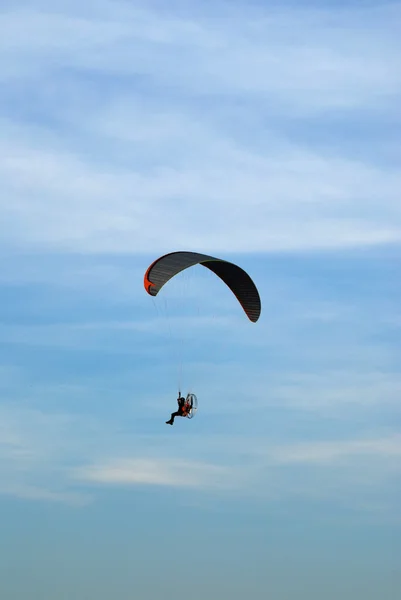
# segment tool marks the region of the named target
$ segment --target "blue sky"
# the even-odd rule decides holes
[[[200,600],[206,597],[287,600],[393,600],[401,595],[401,434],[400,292],[401,226],[400,206],[401,4],[377,2],[168,2],[23,2],[18,0],[0,5],[0,511],[1,517],[0,596],[17,600],[165,598]],[[154,301],[144,292],[142,281],[147,265],[161,253],[184,249],[210,253],[235,262],[251,273],[261,293],[263,310],[258,324],[250,324],[230,292],[207,270],[197,267],[166,286]],[[190,386],[199,396],[200,410],[193,421],[179,419],[172,428],[164,424],[174,406],[178,380],[186,391]]]

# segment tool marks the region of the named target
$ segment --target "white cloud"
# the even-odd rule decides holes
[[[41,411],[17,407],[3,403],[0,407],[0,494],[12,496],[28,500],[58,502],[76,506],[82,506],[90,501],[90,495],[72,488],[65,475],[65,463],[76,459],[82,445],[77,439],[78,419],[66,415],[48,414]]]
[[[2,75],[34,87],[34,117],[11,109],[15,102],[5,103],[0,159],[2,183],[3,243],[19,247],[82,252],[160,252],[174,245],[191,249],[207,248],[212,252],[253,252],[334,248],[400,243],[401,231],[398,194],[401,184],[398,169],[382,165],[378,145],[370,138],[369,142],[379,152],[363,165],[360,158],[347,157],[343,147],[314,149],[306,138],[295,144],[289,128],[276,120],[280,110],[294,116],[294,111],[314,116],[338,107],[342,110],[387,108],[400,94],[401,84],[396,61],[399,38],[390,32],[396,8],[389,5],[376,9],[334,11],[330,10],[245,10],[245,15],[233,9],[223,20],[199,11],[196,18],[123,3],[98,3],[85,8],[72,3],[58,10],[45,3],[32,9],[22,8],[4,13],[2,44],[7,61]],[[90,72],[96,89],[89,91],[86,79]],[[10,98],[19,97],[22,92],[17,83]],[[207,102],[208,95],[221,101]],[[26,36],[17,35],[23,26]]]
[[[46,502],[53,502],[65,504],[69,506],[80,508],[92,502],[93,498],[89,494],[85,494],[81,492],[57,491],[47,489],[41,486],[28,485],[24,484],[6,484],[0,484],[0,494],[31,501]]]
[[[401,435],[391,435],[390,437],[374,439],[367,439],[335,442],[327,441],[311,443],[303,443],[274,448],[270,453],[272,460],[278,464],[291,464],[320,465],[324,467],[331,465],[340,464],[356,458],[366,458],[369,460],[377,459],[387,461],[394,458],[401,472],[401,463],[398,461],[401,456]]]
[[[297,407],[302,410],[324,412],[331,413],[335,411],[344,415],[348,410],[378,406],[386,407],[397,406],[401,391],[401,379],[398,373],[394,373],[372,369],[364,370],[348,369],[344,367],[343,369],[321,369],[318,374],[301,372],[297,373],[290,373],[280,382],[275,376],[270,391],[275,406]],[[363,362],[367,365],[369,353],[365,353]],[[350,354],[357,353],[357,349],[355,348]],[[339,354],[341,354],[341,348],[337,348]],[[378,354],[375,360],[369,362],[377,362]],[[365,350],[362,346],[361,353]]]
[[[160,8],[100,0],[92,3],[12,3],[0,18],[0,76],[2,80],[0,161],[3,262],[0,277],[4,284],[57,282],[58,299],[75,290],[80,308],[84,299],[114,310],[110,295],[139,306],[138,283],[143,273],[140,256],[181,248],[206,249],[212,253],[336,249],[401,242],[400,201],[401,178],[391,136],[392,122],[399,118],[400,70],[399,6],[384,5],[361,9],[274,9],[213,5],[213,9]],[[350,489],[359,472],[361,489],[371,473],[375,482],[383,475],[387,487],[399,461],[399,437],[365,437],[354,419],[348,440],[310,442],[304,430],[300,440],[260,437],[260,431],[274,420],[274,411],[298,411],[311,420],[310,432],[320,434],[320,417],[346,418],[352,413],[396,406],[401,388],[398,376],[387,373],[392,348],[376,341],[360,307],[307,303],[293,284],[268,282],[262,275],[264,298],[280,298],[269,305],[283,310],[265,312],[257,328],[230,329],[231,318],[179,320],[200,338],[218,324],[226,334],[222,343],[214,337],[215,350],[225,356],[225,365],[197,364],[203,409],[220,435],[192,434],[187,438],[197,462],[182,462],[181,437],[169,439],[171,454],[166,457],[164,434],[134,437],[126,433],[127,401],[143,367],[114,375],[87,375],[73,383],[26,382],[27,370],[4,366],[0,381],[10,406],[0,408],[0,492],[29,498],[73,501],[83,485],[152,485],[213,491],[237,485],[262,496],[275,484],[278,497],[317,492],[325,467],[334,481],[323,488],[327,498],[334,488]],[[159,324],[150,319],[144,295],[140,322],[117,316],[41,326],[1,325],[1,339],[10,347],[96,349],[117,349],[123,338],[138,341],[142,332],[154,332]],[[49,405],[53,395],[67,408],[67,399],[87,407],[95,396],[116,391],[125,408],[114,415],[92,420],[85,416],[53,415],[15,408],[15,396],[29,406]],[[85,253],[127,253],[134,264],[132,270],[121,265],[85,264]],[[137,418],[149,399],[145,394],[131,405],[132,428],[155,427],[155,415],[145,411]],[[287,478],[290,469],[317,470],[299,489]],[[253,366],[240,366],[234,352],[241,340],[241,352],[255,350]],[[223,439],[220,428],[237,425],[241,415],[241,436]],[[30,264],[12,258],[15,251],[30,254]],[[339,124],[343,134],[332,145],[330,134]],[[166,392],[153,402],[164,413]],[[60,255],[75,252],[73,269]],[[195,431],[205,432],[206,420],[197,420]],[[154,376],[166,368],[164,363],[152,366]],[[391,143],[394,163],[385,162]],[[244,410],[252,399],[256,415]],[[222,443],[220,454],[211,449]],[[182,333],[172,318],[175,333]],[[319,133],[320,143],[311,141]]]
[[[1,407],[0,450],[0,493],[30,500],[64,502],[78,507],[96,498],[96,487],[158,486],[220,496],[229,492],[231,499],[242,498],[275,502],[296,497],[315,498],[348,506],[359,506],[371,511],[379,506],[391,516],[396,499],[394,486],[400,473],[401,437],[390,430],[386,435],[356,435],[343,439],[305,439],[278,441],[270,435],[251,434],[251,428],[243,424],[244,433],[217,433],[213,435],[200,431],[189,433],[171,431],[145,434],[125,429],[115,417],[106,424],[86,417],[70,417],[13,407]],[[182,447],[191,448],[191,460],[182,456]]]
[[[91,465],[83,467],[75,472],[76,477],[90,483],[96,483],[112,485],[153,485],[175,487],[208,489],[213,488],[224,488],[227,484],[227,478],[228,468],[221,466],[193,461],[178,460],[174,458],[170,460],[160,459],[134,459],[121,459],[110,463]]]
[[[4,218],[4,239],[20,246],[86,252],[158,252],[174,247],[193,249],[207,248],[211,252],[241,251],[246,252],[277,250],[340,248],[391,243],[401,241],[399,210],[395,200],[401,185],[400,176],[387,171],[336,160],[324,159],[289,149],[286,161],[277,157],[262,158],[250,154],[230,160],[226,156],[212,167],[204,163],[184,167],[160,167],[149,173],[134,172],[119,168],[110,174],[68,155],[26,148],[22,140],[20,147],[16,140],[13,145],[3,146],[1,170],[7,192],[1,201]],[[377,206],[376,210],[365,211],[366,204]]]
[[[156,456],[158,449],[153,448],[152,457],[132,458],[117,458],[113,460],[100,460],[71,472],[71,477],[88,485],[99,485],[107,487],[164,486],[220,495],[229,492],[231,502],[238,498],[273,503],[296,498],[308,501],[329,502],[334,505],[371,514],[377,513],[392,520],[396,519],[397,494],[395,490],[400,474],[401,437],[391,433],[386,437],[366,437],[343,440],[322,440],[275,444],[272,440],[256,436],[249,439],[242,436],[208,436],[207,440],[191,436],[187,438],[198,460],[186,461],[174,457]],[[198,459],[203,455],[203,463]]]
[[[123,75],[145,75],[167,84],[171,82],[185,92],[189,89],[204,96],[212,93],[254,93],[273,96],[275,100],[300,109],[359,106],[378,102],[383,95],[399,92],[400,80],[397,58],[399,40],[394,23],[399,15],[398,5],[385,4],[379,8],[319,9],[308,8],[252,9],[248,5],[232,8],[216,5],[209,15],[193,6],[192,18],[172,9],[167,13],[147,5],[118,2],[93,4],[86,10],[79,4],[72,2],[61,11],[49,3],[35,6],[36,10],[21,8],[3,15],[3,47],[10,51],[16,71],[2,69],[3,75],[14,76],[19,73],[27,77],[31,71],[53,70],[58,66]],[[25,34],[22,38],[19,34],[23,26]],[[223,18],[215,17],[219,11]]]

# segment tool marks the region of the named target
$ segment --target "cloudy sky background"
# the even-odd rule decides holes
[[[372,2],[212,2],[26,1],[0,2],[0,512],[1,516],[0,589],[3,598],[42,600],[132,598],[231,598],[392,600],[401,595],[401,409],[400,313],[401,190],[401,3]],[[145,294],[141,281],[148,264],[161,253],[184,249],[211,253],[238,263],[255,279],[262,297],[262,317],[251,325],[228,290],[200,267],[170,283],[155,301]],[[195,420],[178,420],[172,429],[164,423],[174,406],[178,382],[197,391],[201,408]]]

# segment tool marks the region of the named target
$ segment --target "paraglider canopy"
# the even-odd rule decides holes
[[[233,263],[204,254],[194,252],[180,251],[167,254],[157,259],[150,265],[145,274],[144,279],[144,285],[146,292],[152,296],[156,296],[162,287],[173,277],[182,271],[192,266],[199,264],[207,268],[216,274],[231,290],[237,298],[246,314],[251,321],[255,322],[259,319],[261,311],[261,301],[257,288],[250,276],[241,268]]]

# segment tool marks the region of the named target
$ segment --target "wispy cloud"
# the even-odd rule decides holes
[[[350,596],[360,580],[368,595],[380,597],[383,580],[393,592],[390,570],[397,567],[401,469],[400,407],[399,264],[401,245],[400,164],[401,68],[401,3],[268,2],[101,0],[92,1],[4,0],[0,12],[0,498],[6,512],[4,596],[36,594],[43,598],[58,586],[74,597],[99,584],[98,572],[107,574],[99,595],[132,594],[133,587],[149,592],[149,564],[162,564],[167,579],[179,549],[192,547],[210,586],[229,594],[224,562],[238,575],[228,582],[234,596],[258,595],[265,582],[279,597],[289,566],[302,579],[304,596],[330,589]],[[147,265],[161,253],[184,249],[204,251],[236,262],[254,278],[262,298],[262,316],[256,324],[249,323],[233,294],[209,270],[196,267],[173,279],[154,300],[145,293],[142,282]],[[195,420],[177,419],[172,428],[164,423],[176,406],[177,387],[197,393],[200,405]],[[38,568],[19,584],[13,574],[32,562],[33,547]],[[67,568],[57,570],[54,531]],[[343,548],[345,569],[329,571]],[[18,532],[24,532],[24,543],[9,555]],[[189,516],[177,530],[176,511]],[[297,577],[288,593],[299,596]],[[88,555],[92,558],[83,575],[80,566]],[[272,558],[270,574],[265,569],[268,554]]]
[[[177,5],[169,7],[103,1],[85,6],[74,2],[62,7],[46,2],[11,5],[1,15],[2,81],[0,159],[3,267],[0,277],[3,286],[53,285],[53,292],[36,303],[42,315],[1,324],[2,343],[21,352],[74,351],[76,363],[88,349],[105,369],[114,352],[130,358],[129,364],[109,367],[116,372],[46,382],[44,371],[26,392],[23,367],[4,359],[2,389],[10,401],[16,396],[27,406],[48,405],[50,396],[91,401],[103,386],[119,384],[120,399],[126,400],[142,372],[141,361],[153,354],[152,375],[156,380],[170,365],[158,321],[139,297],[140,280],[149,257],[172,248],[206,249],[217,254],[338,249],[394,244],[401,242],[398,159],[391,131],[398,119],[401,82],[397,60],[401,44],[396,25],[400,6],[332,8],[205,5],[194,12]],[[265,275],[263,263],[252,265],[259,277],[266,310],[257,328],[233,327],[236,307],[214,297],[212,286],[201,294],[209,316],[170,315],[173,343],[196,336],[199,345],[218,331],[204,361],[199,354],[190,361],[200,375],[208,413],[218,420],[223,412],[233,425],[251,398],[260,417],[254,426],[256,439],[267,422],[263,410],[298,411],[319,417],[394,406],[401,387],[389,343],[374,338],[385,319],[361,306],[361,295],[353,302],[325,294],[323,301],[294,283]],[[123,452],[117,416],[109,430],[101,420],[88,424],[83,417],[12,411],[3,408],[2,446],[4,482],[10,475],[9,463],[26,478],[4,485],[4,489],[25,490],[30,496],[63,493],[62,487],[80,485],[65,473],[88,483],[206,487],[243,480],[230,461],[217,463],[203,448],[195,465],[183,462],[179,453],[153,456],[133,443]],[[274,443],[268,456],[276,468],[324,464],[399,451],[397,439],[363,441],[356,426],[351,442]],[[76,294],[81,313],[72,316],[70,294]],[[63,311],[45,313],[56,300],[65,302]],[[137,390],[137,408],[146,406],[148,396]],[[49,472],[56,473],[57,486],[46,485]],[[88,426],[94,439],[92,448],[85,441]],[[243,415],[244,427],[249,427],[251,414]],[[84,262],[95,252],[100,262]],[[104,253],[117,254],[105,265]],[[27,261],[20,254],[39,251]],[[133,264],[122,263],[125,252]],[[142,344],[151,332],[152,344]],[[101,453],[100,437],[108,452]]]
[[[392,435],[386,438],[332,442],[322,441],[324,442],[306,443],[273,449],[271,456],[274,462],[278,464],[308,464],[325,466],[330,465],[340,464],[350,459],[366,457],[369,460],[375,459],[388,461],[392,459],[397,459],[393,463],[401,472],[401,466],[398,459],[401,455],[401,436],[397,435]]]
[[[57,502],[80,506],[90,502],[90,495],[79,490],[72,489],[66,478],[65,467],[70,461],[74,462],[79,454],[72,438],[77,442],[77,436],[71,432],[76,428],[77,420],[66,415],[48,414],[41,411],[14,407],[3,403],[0,407],[0,494],[12,496],[29,500]]]
[[[396,196],[401,184],[398,174],[349,162],[318,158],[305,151],[296,157],[289,148],[286,159],[252,157],[230,160],[226,155],[212,168],[206,164],[156,167],[152,173],[130,173],[125,167],[111,174],[73,158],[54,155],[50,149],[40,157],[38,150],[26,153],[23,145],[19,147],[15,145],[2,148],[2,173],[8,193],[3,202],[9,242],[74,251],[117,252],[159,251],[166,248],[173,229],[181,232],[178,246],[190,248],[208,247],[212,251],[251,251],[335,248],[396,242],[401,239]],[[381,210],[367,213],[366,205],[379,205],[379,193]]]
[[[378,87],[381,96],[399,89],[400,81],[394,49],[400,44],[394,21],[399,13],[399,5],[389,3],[378,7],[320,8],[268,7],[245,7],[230,8],[219,3],[202,11],[196,9],[196,19],[173,7],[167,16],[163,9],[148,6],[145,10],[139,3],[100,2],[87,9],[73,2],[62,10],[55,9],[54,5],[45,2],[36,6],[36,10],[21,8],[3,15],[4,31],[3,46],[14,51],[14,60],[20,65],[22,73],[26,76],[28,67],[19,58],[26,53],[31,56],[30,65],[49,69],[60,64],[74,69],[119,75],[147,75],[165,83],[171,81],[183,91],[190,89],[204,95],[218,92],[276,93],[278,97],[298,106],[304,102],[309,107],[341,107],[367,103],[370,99],[378,102]],[[17,47],[13,43],[23,23],[29,23],[28,33]],[[366,69],[364,57],[368,60],[371,69]],[[377,44],[371,44],[372,36],[376,39]]]
[[[0,486],[0,495],[3,495],[30,501],[58,503],[65,504],[72,507],[81,508],[89,504],[93,501],[93,497],[80,491],[75,493],[70,491],[55,491],[38,485],[38,486],[22,484],[11,484],[5,483]]]
[[[337,501],[344,505],[381,506],[392,512],[396,496],[392,491],[400,474],[401,439],[397,433],[389,431],[387,435],[350,437],[346,439],[321,439],[280,442],[271,435],[262,437],[257,431],[251,438],[244,434],[180,434],[168,442],[169,449],[166,453],[167,436],[158,434],[136,435],[122,429],[117,420],[107,426],[98,419],[45,414],[32,410],[3,408],[1,412],[0,447],[1,493],[31,500],[63,502],[79,506],[96,499],[96,487],[120,487],[151,486],[198,491],[208,495],[229,493],[231,497],[276,501],[295,497],[318,498],[322,501]],[[182,458],[183,441],[185,447],[191,447],[192,460]],[[175,434],[169,429],[169,437]]]
[[[22,8],[3,14],[3,43],[8,66],[1,71],[16,85],[3,105],[1,163],[4,239],[10,245],[87,252],[141,252],[167,249],[180,231],[179,246],[190,248],[206,247],[213,252],[337,248],[398,243],[401,238],[398,192],[401,183],[397,167],[383,163],[378,145],[371,140],[377,155],[347,153],[346,136],[335,145],[314,143],[305,134],[300,141],[296,119],[323,111],[328,141],[332,138],[329,124],[331,111],[340,109],[332,128],[350,112],[384,109],[397,106],[401,86],[396,61],[400,41],[391,28],[398,7],[390,5],[378,9],[318,10],[270,9],[232,10],[230,18],[219,20],[205,10],[193,20],[176,9],[167,17],[163,10],[108,2],[91,6],[90,13],[73,2],[64,13],[45,3],[33,9]],[[33,111],[17,111],[21,91],[15,82],[18,75],[34,90]],[[16,34],[25,22],[29,35],[16,47]],[[286,123],[277,116],[285,110]]]
[[[323,410],[343,412],[352,408],[373,406],[398,407],[401,388],[401,378],[397,372],[373,371],[367,372],[363,370],[349,369],[344,368],[340,370],[321,370],[318,374],[301,372],[288,374],[284,381],[278,382],[277,377],[273,377],[271,395],[274,399],[274,404],[302,408],[306,410]]]
[[[83,467],[75,472],[74,476],[89,483],[96,483],[112,485],[149,485],[204,489],[223,488],[227,486],[227,473],[230,469],[220,465],[202,463],[195,460],[191,461],[175,459],[170,460],[162,459],[134,459],[121,459],[114,462]]]

